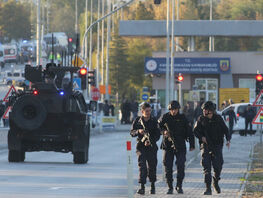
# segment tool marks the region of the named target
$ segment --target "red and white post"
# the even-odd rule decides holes
[[[133,164],[132,160],[131,143],[131,137],[129,137],[131,136],[127,137],[127,143],[126,141],[127,151],[127,176],[128,192],[128,198],[132,198],[134,197],[134,193],[133,178]]]

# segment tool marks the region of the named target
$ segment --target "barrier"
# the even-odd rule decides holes
[[[114,116],[101,116],[100,121],[99,128],[100,126],[100,132],[107,130],[112,130],[116,129],[117,122],[117,118]]]
[[[131,137],[129,136],[128,135],[126,144],[127,148],[127,176],[128,192],[128,198],[132,198],[134,197],[134,193],[133,178],[133,164],[132,160],[131,143]]]

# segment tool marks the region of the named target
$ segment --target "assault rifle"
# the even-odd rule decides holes
[[[142,118],[141,117],[140,122],[142,126],[144,131],[144,135],[142,139],[141,138],[141,142],[145,143],[143,144],[149,143],[152,148],[152,144],[150,140],[150,136],[149,132],[146,128],[143,122]]]
[[[205,135],[207,143],[208,150],[210,155],[214,157],[215,155],[214,146],[208,135],[207,130],[204,130]]]
[[[169,140],[172,144],[171,147],[175,150],[176,150],[175,143],[174,144],[174,139],[173,139],[171,131],[167,123],[164,124],[164,125],[166,128],[168,132],[168,142]]]

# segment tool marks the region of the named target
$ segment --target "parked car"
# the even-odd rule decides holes
[[[224,119],[227,126],[229,126],[229,119],[228,115],[226,115],[228,111],[229,111],[231,107],[234,107],[234,111],[237,119],[237,123],[235,124],[234,122],[233,131],[233,132],[238,131],[240,135],[242,135],[245,128],[245,121],[244,114],[246,109],[249,104],[252,105],[251,103],[236,103],[238,104],[234,104],[230,105],[221,111],[217,111],[217,113],[221,115]],[[254,124],[252,124],[252,132],[250,133],[254,134],[256,131],[257,126]],[[256,116],[256,107],[251,106],[254,111]]]
[[[8,85],[12,85],[14,82],[16,86],[23,86],[25,81],[24,75],[24,71],[20,70],[16,70],[12,71],[11,70],[7,70],[6,72],[5,70],[5,75],[3,79],[4,84]]]

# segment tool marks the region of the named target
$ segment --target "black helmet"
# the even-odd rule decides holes
[[[202,110],[205,110],[203,109],[208,110],[215,111],[216,109],[216,107],[214,103],[210,101],[206,101],[208,102],[203,103],[201,107]]]
[[[168,106],[168,110],[175,109],[180,109],[180,105],[178,101],[173,100],[173,102],[172,100]]]

